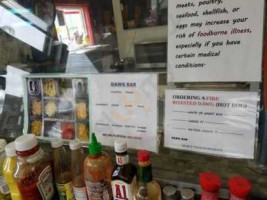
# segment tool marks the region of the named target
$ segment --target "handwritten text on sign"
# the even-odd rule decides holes
[[[172,148],[198,152],[232,157],[241,158],[254,158],[254,153],[255,136],[257,112],[258,94],[249,92],[231,92],[197,91],[171,90],[166,90],[165,115],[165,146]]]
[[[261,66],[262,56],[264,0],[250,1],[252,0],[170,0],[168,3],[168,61],[168,82],[222,81],[224,82],[233,81],[261,81]]]

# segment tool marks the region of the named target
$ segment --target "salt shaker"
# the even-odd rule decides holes
[[[182,189],[181,192],[181,199],[184,200],[194,200],[194,198],[195,194],[193,190],[189,189]]]
[[[168,185],[164,187],[163,190],[163,199],[166,200],[178,200],[177,190],[176,187],[169,185]]]

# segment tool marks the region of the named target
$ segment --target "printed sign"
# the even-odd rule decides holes
[[[237,158],[245,158],[250,159],[254,158],[254,151],[256,124],[258,114],[257,109],[259,100],[258,93],[252,92],[231,92],[199,91],[175,90],[166,90],[165,113],[165,147],[211,154]]]
[[[156,74],[107,74],[105,75],[93,75],[90,81],[90,97],[91,119],[91,133],[93,132],[97,134],[99,141],[104,145],[114,146],[114,142],[116,138],[126,139],[130,148],[139,149],[144,149],[155,152],[158,152],[157,143],[157,88],[158,78]]]
[[[264,0],[252,1],[248,0],[171,0],[168,3],[168,75],[168,82],[229,82],[234,81],[238,82],[253,81],[261,81],[262,52],[264,15]]]

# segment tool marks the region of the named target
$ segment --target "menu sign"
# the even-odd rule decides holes
[[[252,81],[261,81],[262,45],[263,41],[264,13],[264,0],[253,1],[249,0],[170,0],[168,3],[168,61],[168,82],[216,82],[220,81],[227,82],[235,81],[239,82]]]
[[[165,146],[171,148],[199,152],[208,154],[225,156],[237,158],[243,158],[252,159],[254,156],[254,151],[256,124],[258,113],[258,93],[252,92],[226,92],[204,91],[170,90],[166,90],[165,113]]]
[[[114,146],[115,139],[120,138],[127,140],[128,144],[128,147],[136,149],[144,149],[155,152],[158,152],[157,143],[157,88],[158,78],[156,74],[107,74],[103,75],[94,75],[91,77],[90,84],[91,131],[97,134],[98,140],[104,145]]]
[[[89,139],[89,121],[88,102],[89,96],[87,91],[88,85],[88,77],[79,75],[75,76],[60,74],[48,74],[44,75],[29,75],[25,77],[25,112],[25,133],[31,133],[43,139],[61,138],[65,140],[79,140],[82,142],[87,143]]]

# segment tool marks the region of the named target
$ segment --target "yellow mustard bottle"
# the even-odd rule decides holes
[[[5,152],[6,140],[2,139],[0,139],[0,200],[11,200],[10,191],[7,183],[4,177],[3,172],[3,164],[6,154],[5,156]]]
[[[12,200],[22,200],[22,198],[16,183],[13,174],[16,163],[17,157],[15,149],[14,142],[12,142],[7,145],[6,145],[5,149],[6,157],[3,164],[3,173],[6,181],[9,187],[11,195]]]

